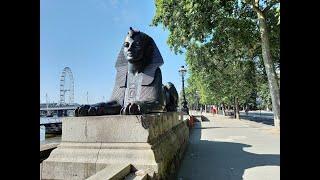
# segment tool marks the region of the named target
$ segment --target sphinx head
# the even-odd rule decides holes
[[[144,64],[148,63],[146,62],[149,58],[148,57],[151,53],[152,52],[151,39],[148,35],[139,31],[133,30],[130,26],[130,29],[125,39],[123,50],[124,56],[129,63],[134,64]]]

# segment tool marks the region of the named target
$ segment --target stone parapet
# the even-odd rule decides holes
[[[106,116],[70,117],[63,119],[62,132],[62,141],[58,148],[54,149],[48,158],[42,164],[42,179],[85,179],[95,174],[105,168],[112,165],[117,166],[123,164],[132,164],[135,168],[148,171],[150,176],[159,179],[164,179],[168,178],[170,174],[174,173],[179,164],[188,141],[189,131],[185,121],[179,120],[179,114],[176,112],[160,113],[142,115],[132,115],[120,116],[122,115]]]
[[[120,115],[104,116],[70,117],[63,119],[63,127],[62,142],[106,142],[110,143],[129,142],[131,143],[136,142],[151,142],[159,136],[171,129],[173,127],[180,123],[178,113],[174,112],[170,112],[166,113],[158,113],[143,115],[128,115],[124,116]]]

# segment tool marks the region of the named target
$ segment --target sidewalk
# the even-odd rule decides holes
[[[194,180],[199,179],[222,180],[276,180],[280,179],[280,136],[279,131],[268,125],[245,120],[230,119],[220,115],[206,116],[210,121],[208,122],[198,122],[190,134],[190,141],[180,168],[177,174],[177,179],[182,180]]]

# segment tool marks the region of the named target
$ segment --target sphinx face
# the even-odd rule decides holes
[[[142,39],[140,35],[137,35],[133,37],[127,36],[124,43],[124,55],[125,57],[129,62],[135,64],[133,63],[141,62],[143,58],[144,54],[144,50],[143,47],[144,47]]]

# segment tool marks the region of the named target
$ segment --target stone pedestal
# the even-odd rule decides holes
[[[153,173],[157,179],[165,179],[176,170],[188,142],[189,132],[185,122],[180,119],[178,112],[170,112],[166,113],[158,113],[143,115],[125,115],[74,117],[64,118],[62,126],[62,141],[60,145],[52,151],[48,159],[43,161],[41,171],[42,179],[85,179],[95,174],[106,167],[114,165],[131,164],[138,169],[143,169]]]

